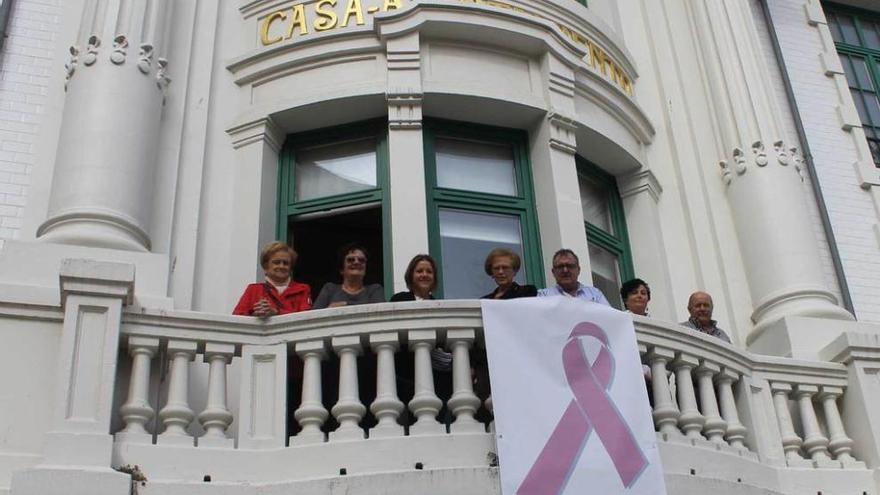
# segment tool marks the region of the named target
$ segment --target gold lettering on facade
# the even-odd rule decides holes
[[[316,5],[315,10],[317,17],[313,24],[315,31],[325,31],[336,27],[338,18],[336,12],[332,8],[336,6],[336,0],[319,0]],[[323,9],[328,5],[332,9]]]
[[[365,24],[364,3],[373,4],[366,8],[367,14],[374,14],[380,11],[396,10],[402,8],[402,0],[382,0],[381,10],[377,4],[380,0],[347,0],[345,9],[338,15],[336,9],[338,0],[319,0],[315,3],[302,3],[273,12],[264,18],[259,27],[260,40],[263,46],[269,46],[292,38],[298,28],[300,36],[309,34],[308,19],[305,8],[313,9],[314,18],[312,25],[315,31],[324,31],[336,28],[347,28],[353,16],[355,25],[361,26]],[[562,34],[577,44],[585,48],[587,53],[584,60],[591,68],[621,89],[629,96],[633,96],[633,84],[623,68],[605,50],[588,38],[576,32],[568,26],[556,23]],[[478,4],[512,11],[547,20],[543,15],[501,0],[459,0],[463,3]],[[272,28],[276,21],[284,23],[290,19],[286,26],[286,35],[277,34],[273,36]]]
[[[293,15],[285,39],[289,39],[293,36],[294,28],[299,27],[300,31],[300,35],[308,34],[308,27],[303,4],[299,4],[292,7]]]
[[[261,41],[264,46],[276,43],[282,41],[283,37],[279,36],[273,38],[269,38],[269,31],[273,22],[279,19],[283,21],[287,19],[287,14],[282,11],[278,11],[272,13],[263,20],[260,32],[260,37]]]
[[[348,5],[343,15],[343,19],[341,23],[340,22],[340,27],[346,27],[352,15],[354,15],[356,20],[356,25],[364,25],[364,20],[362,8],[360,0],[349,0]]]

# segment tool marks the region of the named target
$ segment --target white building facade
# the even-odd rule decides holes
[[[815,0],[399,0],[3,0],[0,13],[8,13],[0,70],[0,427],[0,491],[11,493],[129,493],[134,464],[147,479],[139,493],[336,493],[499,493],[489,398],[477,397],[469,380],[469,350],[483,346],[479,303],[471,300],[492,288],[481,264],[489,249],[504,245],[522,254],[521,282],[550,286],[551,255],[563,246],[578,252],[583,270],[617,307],[620,283],[637,275],[652,285],[651,318],[634,317],[643,361],[653,369],[653,410],[669,493],[879,493],[875,470],[880,464],[880,118],[880,7],[868,0],[825,3]],[[261,320],[228,316],[245,285],[261,278],[259,247],[274,239],[286,240],[300,252],[296,277],[317,289],[334,275],[333,250],[356,239],[371,251],[369,281],[383,283],[387,295],[405,289],[404,272],[413,254],[430,253],[439,261],[443,301],[386,304],[323,310]],[[689,294],[698,289],[714,295],[714,316],[733,339],[731,346],[681,328]],[[435,418],[443,405],[435,392],[428,352],[439,344],[455,355],[448,428]],[[409,397],[396,389],[396,374],[415,384]],[[676,375],[674,392],[664,377]]]

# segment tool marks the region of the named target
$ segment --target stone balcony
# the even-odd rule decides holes
[[[324,494],[320,478],[347,487],[385,486],[392,478],[401,493],[415,491],[454,493],[499,493],[490,400],[475,401],[469,356],[480,354],[483,343],[479,301],[428,301],[339,308],[277,317],[265,322],[253,318],[174,311],[123,313],[113,418],[113,465],[138,464],[149,480],[140,493],[190,493],[194,490],[222,491],[248,487],[261,494],[293,489]],[[844,333],[827,350],[837,362],[807,361],[756,355],[667,322],[634,317],[643,362],[652,370],[653,415],[670,493],[695,493],[714,488],[722,493],[878,493],[872,466],[878,457],[872,433],[878,422],[863,391],[878,385],[859,377],[858,364],[872,359],[875,339]],[[436,394],[430,352],[435,346],[472,352],[454,352],[453,373],[441,374],[452,394],[446,405],[448,425],[435,419],[443,404]],[[403,402],[398,395],[399,383],[413,384]]]

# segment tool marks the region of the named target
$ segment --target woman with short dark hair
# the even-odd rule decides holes
[[[383,287],[379,284],[364,285],[368,256],[367,249],[357,243],[351,243],[342,247],[337,254],[337,267],[342,279],[342,284],[329,282],[324,285],[315,302],[313,308],[318,309],[341,306],[385,302]]]
[[[651,298],[650,288],[646,282],[637,277],[622,284],[620,292],[624,307],[629,312],[643,316],[648,316],[647,305]]]

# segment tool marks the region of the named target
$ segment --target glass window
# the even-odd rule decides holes
[[[296,165],[295,170],[296,200],[301,201],[371,189],[377,187],[376,146],[375,139],[364,139],[355,141],[330,143],[296,149],[295,154]]]
[[[583,176],[579,182],[581,202],[584,220],[602,229],[607,232],[613,233],[613,229],[610,217],[608,192],[598,184]]]
[[[336,250],[344,244],[355,242],[362,244],[370,253],[366,278],[367,283],[382,283],[388,297],[392,289],[391,253],[387,246],[390,241],[388,218],[389,199],[385,189],[387,185],[387,121],[376,120],[289,135],[280,154],[277,238],[285,240],[298,251],[300,261],[294,273],[295,279],[311,286],[315,298],[325,282],[338,282],[339,275],[335,267]]]
[[[487,253],[495,248],[508,248],[523,257],[523,246],[520,220],[518,216],[460,211],[446,208],[439,208],[439,229],[441,241],[443,284],[445,298],[477,298],[494,290],[496,284],[485,274],[484,263]],[[527,268],[522,266],[514,279],[523,285],[527,279]]]
[[[428,197],[430,251],[439,264],[439,295],[445,298],[476,298],[493,291],[497,285],[484,271],[484,259],[493,248],[509,248],[521,256],[521,267],[515,279],[518,283],[543,286],[544,281],[526,144],[528,135],[521,131],[460,123],[427,120],[423,129],[426,172],[426,189]]]
[[[618,309],[622,309],[622,304],[618,296],[622,282],[620,274],[618,256],[610,252],[590,243],[589,250],[589,254],[593,280],[593,284],[603,292],[613,307]]]
[[[614,308],[620,309],[623,304],[619,300],[619,290],[621,283],[634,277],[628,237],[623,209],[614,177],[605,172],[595,165],[577,156],[578,177],[584,214],[585,227],[588,243],[593,285],[600,289]]]
[[[517,188],[513,155],[510,144],[483,142],[437,136],[435,143],[437,178],[437,185],[440,187],[512,196],[517,195]]]
[[[880,14],[872,12],[828,4],[824,4],[827,20],[840,57],[853,100],[859,115],[875,165],[880,167],[880,143],[876,139],[880,132],[880,96],[877,91],[880,80]]]

